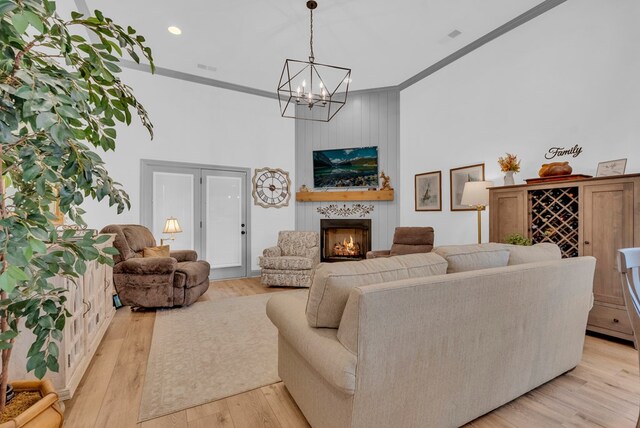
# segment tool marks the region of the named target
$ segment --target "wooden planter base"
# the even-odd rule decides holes
[[[59,399],[50,380],[46,379],[42,381],[16,381],[10,382],[14,388],[16,393],[23,391],[39,391],[43,397],[39,401],[22,413],[10,421],[0,424],[0,428],[61,428],[63,424],[63,413],[58,404]]]

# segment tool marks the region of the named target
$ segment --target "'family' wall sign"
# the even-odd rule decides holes
[[[551,147],[545,155],[545,159],[551,160],[557,157],[564,156],[572,155],[574,158],[581,154],[584,149],[576,144],[576,145],[569,149],[567,149],[564,147]]]

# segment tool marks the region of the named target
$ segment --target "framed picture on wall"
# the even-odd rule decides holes
[[[441,171],[435,171],[415,175],[415,211],[442,211],[442,200],[441,193],[442,188],[441,183]]]
[[[627,158],[602,162],[599,163],[597,170],[596,177],[601,177],[623,175],[626,168]]]
[[[484,181],[485,177],[484,167],[484,163],[456,168],[450,170],[450,199],[451,211],[475,211],[475,208],[461,204],[462,196],[465,183],[472,181]]]

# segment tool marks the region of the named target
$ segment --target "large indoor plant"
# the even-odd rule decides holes
[[[117,122],[129,124],[133,114],[137,114],[152,137],[152,126],[143,107],[116,75],[121,71],[117,64],[125,52],[138,63],[143,55],[153,67],[152,55],[143,38],[131,27],[121,27],[98,11],[88,18],[76,12],[66,20],[57,15],[55,1],[37,0],[0,0],[0,174],[0,342],[2,369],[0,381],[0,412],[4,409],[11,346],[19,332],[20,320],[36,337],[28,353],[27,369],[41,379],[48,370],[57,371],[59,349],[55,341],[61,341],[67,313],[64,308],[66,290],[52,286],[48,280],[55,275],[77,277],[85,271],[87,261],[96,260],[101,263],[113,263],[108,255],[116,252],[114,248],[96,249],[107,238],[87,232],[79,236],[75,230],[56,230],[54,208],[57,203],[61,212],[77,225],[83,226],[81,203],[85,198],[108,199],[110,206],[116,205],[119,214],[129,205],[128,195],[110,177],[95,149],[114,150]],[[91,42],[80,35],[87,29]]]

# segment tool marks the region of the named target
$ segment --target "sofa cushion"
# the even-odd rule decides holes
[[[309,270],[313,268],[313,260],[305,257],[293,256],[283,256],[279,257],[260,257],[260,267],[264,269],[287,270]]]
[[[509,250],[507,244],[487,243],[485,244],[459,245],[454,245],[437,247],[434,252],[443,257],[448,263],[447,273],[452,273],[491,268],[507,266],[509,259]]]
[[[520,264],[556,260],[560,260],[562,257],[561,251],[557,244],[549,243],[539,243],[532,246],[525,246],[511,245],[508,247],[510,255],[509,258],[508,265],[516,265]]]
[[[147,258],[152,257],[170,257],[170,249],[169,245],[162,245],[164,246],[146,247],[143,250],[143,257]]]
[[[352,262],[330,263],[322,263],[316,268],[313,278],[306,309],[307,323],[312,327],[338,328],[351,289],[355,287],[403,279],[445,274],[447,267],[446,260],[434,253],[422,253]]]

